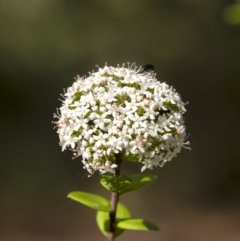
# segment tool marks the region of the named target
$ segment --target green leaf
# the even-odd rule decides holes
[[[122,160],[130,162],[138,162],[139,160],[139,155],[137,154],[127,153],[129,154],[123,153],[121,155]]]
[[[173,112],[179,111],[179,106],[178,108],[177,104],[172,103],[169,101],[165,101],[163,104],[164,107],[171,111],[175,111]]]
[[[235,25],[239,25],[240,23],[240,4],[238,3],[234,4],[233,4],[226,7],[223,12],[223,15],[226,21],[231,24]]]
[[[100,211],[98,211],[96,217],[97,224],[100,230],[104,236],[108,236],[109,234],[109,213],[104,212]],[[128,209],[121,203],[118,203],[117,210],[117,216],[116,214],[117,221],[120,220],[127,219],[125,218],[130,218],[130,213]],[[124,229],[117,227],[116,232],[116,237],[120,235],[124,232]]]
[[[91,208],[96,210],[105,212],[109,212],[110,208],[110,204],[108,200],[100,196],[86,192],[76,191],[68,194],[67,197],[73,200]]]
[[[100,182],[102,186],[108,190],[121,194],[135,190],[143,187],[151,183],[156,180],[157,176],[156,175],[148,174],[136,174],[127,176],[123,176],[115,177],[111,175],[107,174],[108,175],[102,175],[100,178]]]
[[[136,218],[138,219],[129,219],[121,221],[120,220],[117,224],[117,227],[124,229],[130,230],[151,231],[155,231],[159,230],[158,226],[149,221],[142,219]]]

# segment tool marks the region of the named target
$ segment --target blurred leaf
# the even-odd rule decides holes
[[[125,176],[125,175],[117,177],[115,177],[111,175],[102,175],[100,179],[100,182],[104,188],[105,187],[108,190],[121,194],[135,190],[145,186],[153,182],[157,177],[156,175],[148,174],[135,174],[133,175]]]
[[[103,212],[98,210],[96,218],[97,224],[100,230],[104,236],[108,236],[109,232],[109,213]],[[117,221],[120,220],[127,219],[125,218],[130,218],[130,213],[129,211],[123,204],[119,203],[117,207],[117,216],[116,214]],[[124,231],[124,229],[117,227],[116,233],[116,237],[117,236],[121,235]]]
[[[99,211],[108,212],[110,209],[110,204],[108,200],[100,196],[93,194],[85,192],[76,191],[74,192],[69,193],[67,197],[73,200],[91,208]]]
[[[126,154],[127,153],[123,153],[122,152],[121,157],[124,161],[134,162],[138,162],[139,158],[139,155],[130,153]]]
[[[149,221],[142,219],[126,219],[128,220],[124,220],[117,223],[117,226],[120,228],[130,230],[148,231],[152,230],[153,231],[157,231],[159,230],[158,226]]]
[[[225,8],[223,13],[224,17],[228,23],[235,25],[240,24],[240,4],[232,4],[234,5],[230,5]]]

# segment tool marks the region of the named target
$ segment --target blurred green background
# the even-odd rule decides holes
[[[33,240],[42,241],[105,240],[97,230],[94,212],[67,199],[65,194],[74,190],[83,190],[109,196],[98,184],[98,174],[89,179],[82,169],[81,161],[72,160],[70,151],[62,153],[58,143],[58,137],[51,122],[55,111],[61,104],[59,99],[63,89],[71,85],[76,74],[83,75],[107,63],[113,65],[124,62],[134,62],[138,65],[153,63],[156,69],[158,79],[174,86],[187,104],[186,124],[192,151],[183,150],[179,156],[164,167],[152,171],[160,177],[153,185],[126,196],[122,200],[130,209],[133,215],[151,220],[161,226],[161,232],[151,233],[126,232],[118,241],[131,239],[159,241],[223,240],[234,241],[240,238],[240,160],[239,156],[240,82],[240,27],[227,23],[223,10],[234,1],[224,0],[99,0],[82,1],[72,0],[0,0],[0,99],[1,117],[0,121],[1,141],[0,186],[1,193],[0,206],[0,240],[9,241]],[[125,171],[139,172],[141,165],[125,164]]]

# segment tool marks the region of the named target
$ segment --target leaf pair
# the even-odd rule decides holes
[[[98,195],[93,194],[85,192],[78,191],[72,192],[68,194],[68,198],[69,198],[91,208],[97,211],[96,220],[99,228],[103,235],[108,236],[109,234],[109,220],[110,202],[106,199]],[[129,211],[122,203],[118,203],[116,217],[117,222],[116,225],[116,231],[115,235],[116,237],[122,234],[126,230],[140,230],[144,231],[151,230],[159,230],[159,228],[154,224],[146,220],[138,218],[132,218]]]
[[[92,209],[97,210],[96,220],[99,228],[103,235],[107,236],[109,235],[110,219],[109,215],[110,209],[110,202],[106,199],[98,195],[93,194],[79,191],[75,191],[68,194],[68,198],[78,202]],[[142,174],[138,174],[127,176],[121,176],[117,177],[107,174],[109,175],[102,175],[100,178],[100,182],[103,187],[112,192],[116,193],[120,195],[143,187],[151,183],[156,179],[156,175]],[[128,209],[122,203],[118,203],[117,207],[116,216],[116,231],[115,236],[119,236],[121,234],[126,230],[140,230],[144,231],[149,230],[159,230],[156,225],[146,220],[138,218],[132,218]]]

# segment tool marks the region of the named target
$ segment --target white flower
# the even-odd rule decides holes
[[[113,173],[117,167],[116,160],[116,155],[120,156],[123,161],[134,161],[142,163],[142,171],[148,168],[151,169],[156,166],[162,166],[178,154],[183,146],[186,145],[185,140],[186,136],[183,115],[186,111],[184,102],[181,99],[179,94],[170,86],[163,82],[157,81],[155,72],[141,73],[137,73],[138,67],[134,65],[112,67],[107,65],[90,74],[86,77],[77,77],[72,86],[67,89],[63,96],[62,106],[58,109],[57,120],[55,122],[60,140],[60,144],[63,151],[70,148],[74,153],[75,157],[81,156],[84,167],[91,175],[98,170],[101,174],[108,172]]]

